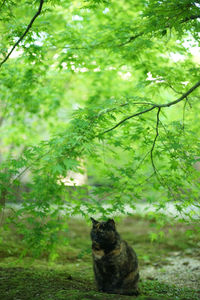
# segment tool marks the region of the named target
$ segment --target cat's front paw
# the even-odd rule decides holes
[[[133,291],[133,295],[137,296],[140,295],[140,292],[138,288],[137,290]]]

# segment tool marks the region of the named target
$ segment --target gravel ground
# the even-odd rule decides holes
[[[174,252],[170,257],[166,258],[166,264],[164,265],[155,264],[155,265],[142,268],[140,272],[141,274],[141,278],[151,279],[154,280],[156,279],[162,282],[171,284],[172,283],[180,287],[187,287],[196,290],[200,291],[200,261],[199,257],[192,258],[185,256],[181,256],[181,252]]]

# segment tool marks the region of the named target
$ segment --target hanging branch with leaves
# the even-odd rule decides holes
[[[10,56],[13,52],[15,49],[24,38],[31,28],[33,24],[36,19],[41,13],[44,2],[44,0],[40,0],[40,3],[38,9],[36,13],[31,20],[26,29],[22,35],[12,47],[11,49],[6,56],[0,63],[0,69],[2,65],[8,60]]]
[[[142,111],[129,116],[123,119],[114,126],[112,128],[108,129],[101,133],[100,134],[100,135],[105,134],[115,129],[119,126],[121,125],[128,120],[146,113],[153,110],[157,108],[159,108],[159,109],[172,106],[180,102],[185,99],[195,90],[200,86],[200,81],[198,81],[198,82],[180,97],[178,99],[168,103],[164,104],[154,104],[149,103],[149,105],[152,105],[152,107],[148,109],[146,109]]]

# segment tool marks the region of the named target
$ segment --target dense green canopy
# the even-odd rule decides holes
[[[81,1],[48,0],[44,1],[1,0],[0,5],[0,59],[0,102],[1,144],[0,148],[1,170],[0,177],[2,206],[16,199],[16,190],[26,178],[27,189],[21,194],[22,208],[11,216],[11,221],[25,214],[31,225],[29,229],[20,222],[19,228],[23,233],[25,239],[31,247],[40,241],[39,246],[44,247],[52,245],[57,238],[55,234],[63,225],[59,220],[60,211],[64,209],[66,216],[81,213],[87,217],[95,213],[101,213],[103,217],[117,211],[124,212],[126,203],[132,208],[139,199],[157,204],[161,209],[171,200],[181,214],[187,207],[199,207],[199,174],[198,170],[200,135],[199,116],[200,106],[199,102],[200,80],[199,72],[200,58],[199,48],[200,38],[200,1],[184,0],[132,0],[105,1],[101,0]],[[66,176],[68,171],[83,172],[83,163],[88,175],[88,182],[82,192],[87,191],[87,200],[76,190],[68,189],[59,179]],[[36,233],[30,238],[29,230]],[[112,204],[107,209],[104,204]],[[187,214],[192,218],[193,212]]]

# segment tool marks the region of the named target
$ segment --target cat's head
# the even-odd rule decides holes
[[[116,244],[119,238],[119,234],[117,232],[115,227],[115,223],[113,219],[108,219],[108,220],[104,222],[100,222],[92,218],[91,218],[93,225],[91,232],[91,237],[93,244],[93,246],[100,249],[104,249],[107,248],[112,245]]]

